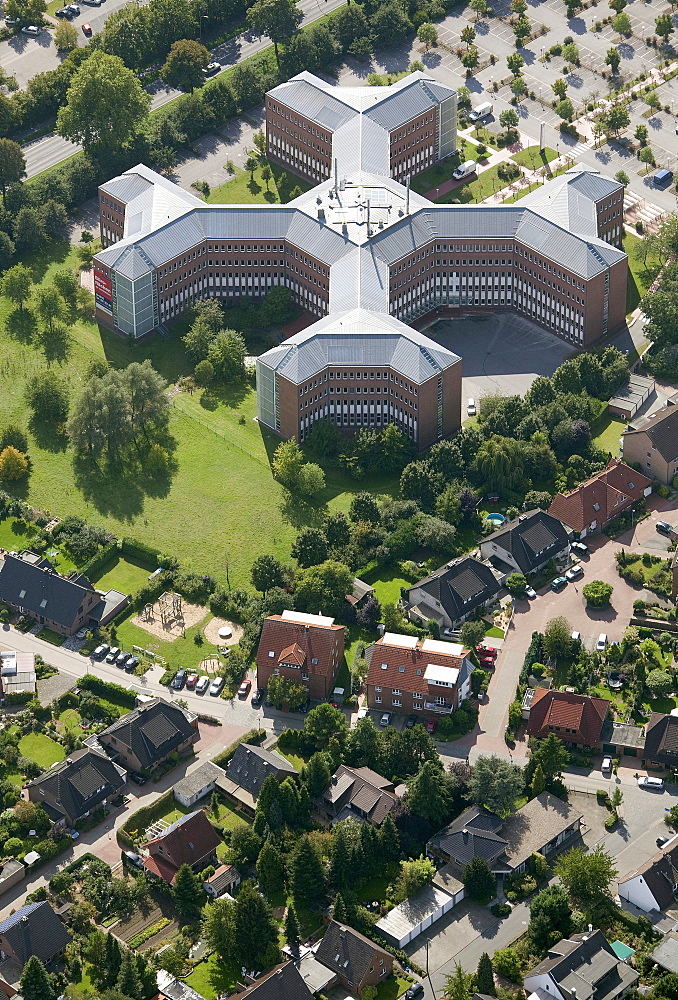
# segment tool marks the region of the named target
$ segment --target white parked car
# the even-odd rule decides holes
[[[210,678],[206,675],[202,675],[196,683],[195,688],[195,693],[202,695],[207,691],[210,686]]]
[[[583,575],[583,569],[580,564],[576,564],[568,569],[564,574],[567,579],[571,581],[574,580]]]
[[[601,633],[598,638],[596,645],[596,651],[604,651],[608,643],[607,633]]]
[[[536,591],[529,584],[525,589],[525,594],[529,599],[533,599],[537,597]]]
[[[380,720],[380,724],[382,727],[386,727],[390,724],[391,720],[391,713],[387,712],[382,714]]]
[[[664,791],[664,782],[662,778],[643,776],[637,779],[638,787],[654,791]]]
[[[603,759],[601,767],[601,771],[603,775],[607,777],[611,776],[613,767],[612,760],[611,756],[607,755]]]
[[[571,634],[571,639],[575,642],[580,642],[581,640],[581,634],[580,632],[575,630]]]
[[[475,416],[477,411],[476,410],[476,406],[474,398],[470,397],[467,402],[467,416]]]
[[[33,25],[25,26],[20,30],[26,35],[35,36],[39,35],[42,29],[40,27]]]
[[[223,677],[216,677],[212,682],[209,688],[209,694],[212,696],[216,696],[220,694],[224,686],[225,681]]]

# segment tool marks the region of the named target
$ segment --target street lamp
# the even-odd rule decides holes
[[[431,939],[427,937],[426,942],[426,975],[428,979],[432,994],[435,1000],[435,993],[430,975],[429,968],[429,946],[431,943]]]
[[[200,16],[199,25],[199,38],[201,41],[202,35],[202,22],[203,20],[207,20],[209,19],[208,15],[202,15]]]

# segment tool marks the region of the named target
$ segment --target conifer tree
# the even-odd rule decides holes
[[[476,991],[481,994],[492,996],[496,996],[493,967],[491,959],[485,951],[481,956],[478,965],[476,975]]]
[[[300,943],[300,930],[298,921],[293,904],[289,904],[285,918],[285,937],[287,942],[293,949],[297,948]]]
[[[120,969],[117,982],[116,987],[123,995],[127,996],[132,1000],[142,1000],[142,992],[140,979],[138,973],[134,954],[126,948],[122,952]]]
[[[20,981],[20,992],[25,1000],[55,1000],[55,992],[52,986],[50,978],[41,960],[36,955],[31,955],[24,966]]]

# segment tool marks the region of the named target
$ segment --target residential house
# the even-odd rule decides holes
[[[25,865],[20,861],[14,858],[9,858],[0,863],[0,895],[6,891],[21,882],[25,876]]]
[[[572,693],[539,687],[535,689],[529,710],[526,732],[529,736],[544,738],[553,732],[566,744],[578,746],[599,747],[604,724],[610,707],[610,702],[605,699]]]
[[[233,890],[239,886],[241,879],[239,871],[232,865],[221,864],[207,880],[203,882],[203,888],[208,895],[214,898],[218,898],[225,894],[231,894]]]
[[[651,493],[652,483],[648,477],[613,458],[605,469],[567,494],[556,494],[547,512],[557,518],[582,538],[600,531],[614,518]]]
[[[351,594],[346,594],[345,600],[355,608],[368,597],[374,596],[375,588],[361,579],[357,577],[353,581],[353,589]]]
[[[368,673],[366,682],[368,707],[373,709],[406,713],[421,713],[423,717],[433,718],[443,715],[451,715],[470,694],[473,665],[468,655],[469,650],[456,643],[414,637],[387,632],[367,650]]]
[[[2,650],[0,654],[0,697],[6,698],[12,695],[29,693],[35,695],[37,688],[35,665],[35,653],[29,652]]]
[[[247,814],[253,816],[256,808],[256,802],[264,782],[269,775],[273,774],[280,783],[286,778],[298,776],[298,772],[288,760],[275,750],[267,750],[250,744],[240,743],[230,761],[223,776],[218,778],[215,784],[231,802]]]
[[[659,713],[652,713],[645,726],[644,764],[673,768],[678,767],[678,717]]]
[[[479,857],[486,861],[494,873],[502,875],[524,872],[532,855],[538,853],[547,857],[578,834],[582,817],[572,805],[547,792],[543,792],[526,804],[514,814],[503,820],[483,807],[474,806],[468,809],[445,828],[433,836],[427,844],[427,853],[436,860],[452,865],[452,872],[458,875],[473,858]]]
[[[110,755],[128,770],[150,772],[167,761],[171,754],[184,754],[199,738],[197,717],[184,708],[159,698],[154,698],[142,703],[98,734],[98,740]]]
[[[222,840],[203,810],[197,810],[182,817],[169,826],[163,833],[147,841],[144,846],[149,855],[144,858],[144,868],[151,874],[160,878],[172,885],[178,870],[183,864],[187,864],[195,870],[199,870],[217,862],[216,849]]]
[[[231,997],[238,997],[242,1000],[252,997],[256,1000],[312,1000],[313,995],[293,962],[290,961],[275,967],[269,972],[258,978],[250,986],[241,988]]]
[[[206,761],[191,771],[173,787],[174,798],[186,808],[190,808],[203,797],[214,791],[217,779],[224,775],[224,770],[210,761]]]
[[[464,556],[440,567],[428,576],[419,581],[406,592],[405,607],[408,617],[420,624],[425,624],[430,620],[436,621],[441,628],[453,628],[495,600],[501,588],[500,574],[496,573],[490,565],[470,556]]]
[[[620,1000],[638,981],[639,973],[619,959],[600,930],[573,934],[570,939],[563,939],[548,949],[548,957],[524,976],[524,988],[527,995],[542,988],[553,1000]]]
[[[156,974],[158,993],[156,1000],[204,1000],[203,996],[195,991],[192,987],[188,986],[184,981],[177,978],[163,969],[158,969]],[[161,948],[158,955],[164,950]]]
[[[659,944],[651,954],[651,960],[668,972],[678,974],[678,932],[671,930],[664,935]]]
[[[623,454],[624,460],[629,463],[638,463],[646,475],[666,485],[671,485],[673,479],[678,473],[678,405],[673,404],[661,408],[650,416],[642,417],[628,425],[622,436]]]
[[[674,906],[675,897],[678,890],[678,837],[674,836],[665,846],[638,868],[627,873],[618,880],[618,893],[620,898],[626,900],[645,912],[662,911]]]
[[[626,420],[631,420],[648,399],[655,394],[655,380],[650,377],[631,374],[626,382],[622,384],[608,402],[608,413]]]
[[[48,560],[31,552],[25,552],[18,555],[6,554],[0,565],[0,600],[14,611],[26,616],[62,635],[69,636],[83,628],[95,628],[107,623],[128,604],[127,596],[112,591],[105,594],[96,591],[87,578],[77,574],[67,578],[59,574]]]
[[[395,793],[395,785],[367,767],[351,768],[345,765],[341,765],[332,777],[331,783],[320,798],[319,807],[332,822],[339,822],[348,818],[355,817],[378,826],[393,808],[397,800]]]
[[[271,676],[280,675],[307,687],[309,697],[313,700],[326,700],[334,689],[336,677],[344,657],[344,626],[335,624],[334,619],[323,615],[284,611],[282,615],[272,615],[265,618],[257,653],[257,683],[259,688],[266,689]]]
[[[337,982],[352,994],[359,997],[364,986],[374,986],[393,973],[393,955],[351,927],[332,920],[329,924],[315,951],[315,959],[336,973]]]
[[[104,755],[89,748],[83,748],[74,752],[66,759],[56,763],[37,778],[28,783],[27,788],[29,800],[43,805],[50,816],[60,826],[72,826],[106,804],[123,790],[126,782],[126,772],[122,767]]]
[[[0,923],[0,976],[11,982],[12,978],[5,978],[5,963],[13,963],[21,969],[31,955],[35,955],[46,965],[61,958],[65,948],[71,939],[63,924],[47,901],[41,901],[22,906]]]
[[[549,561],[566,557],[569,550],[569,536],[561,521],[540,509],[534,509],[509,522],[480,541],[480,553],[484,560],[490,562],[495,569],[499,571],[504,579],[511,573],[517,572],[527,576],[545,567]]]

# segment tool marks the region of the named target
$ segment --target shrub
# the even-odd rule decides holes
[[[582,592],[589,606],[594,607],[607,607],[610,603],[610,599],[613,592],[613,586],[603,581],[595,580],[583,586]]]
[[[496,903],[491,906],[491,911],[494,916],[500,918],[506,917],[511,914],[512,908],[509,903]]]

